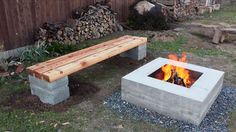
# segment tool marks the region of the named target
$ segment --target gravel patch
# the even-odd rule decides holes
[[[151,111],[147,109],[136,106],[127,102],[128,101],[121,100],[121,92],[119,91],[114,93],[104,101],[104,105],[114,110],[119,113],[122,118],[127,118],[137,120],[142,120],[144,121],[153,123],[158,124],[166,128],[176,128],[182,131],[187,132],[191,131],[196,132],[207,132],[216,131],[227,132],[228,130],[227,125],[227,121],[228,113],[232,111],[232,110],[236,108],[236,88],[228,87],[224,87],[221,92],[204,119],[200,125],[198,126],[193,125],[185,122],[176,120],[171,118],[167,116],[161,115],[156,112]]]

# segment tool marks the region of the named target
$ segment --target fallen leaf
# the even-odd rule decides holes
[[[64,122],[66,123],[62,123],[63,126],[71,124],[68,122]]]
[[[18,74],[22,72],[23,72],[24,68],[24,66],[25,65],[21,64],[19,65],[18,65],[15,72]]]
[[[44,120],[42,121],[38,122],[41,124],[45,122]]]
[[[115,126],[112,128],[119,129],[123,129],[124,128],[122,124]]]
[[[58,123],[54,124],[54,128],[56,128],[58,124],[56,124]]]

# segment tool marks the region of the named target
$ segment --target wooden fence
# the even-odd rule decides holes
[[[8,50],[28,45],[33,43],[34,34],[35,30],[41,26],[44,22],[48,22],[52,23],[57,22],[62,22],[67,19],[71,17],[72,11],[76,9],[85,7],[89,5],[93,4],[98,0],[0,0],[0,45],[1,51]],[[112,0],[112,9],[118,13],[117,19],[121,21],[125,21],[128,16],[129,6],[136,0]]]

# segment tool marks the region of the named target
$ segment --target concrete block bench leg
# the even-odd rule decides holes
[[[55,81],[51,83],[48,82],[37,78],[33,76],[29,75],[29,79],[31,90],[32,95],[34,95],[38,96],[43,103],[51,104],[54,105],[59,103],[69,98],[70,96],[68,84],[68,77],[65,77],[59,80]]]
[[[140,45],[140,46],[130,50],[124,53],[120,54],[121,57],[128,57],[135,60],[141,60],[146,57],[147,52],[146,54],[147,46],[145,43],[144,45]]]

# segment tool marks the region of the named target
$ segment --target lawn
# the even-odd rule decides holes
[[[235,5],[231,5],[229,6],[225,6],[221,8],[221,10],[214,12],[210,14],[205,14],[203,18],[200,20],[194,21],[196,22],[200,22],[206,24],[218,24],[224,22],[224,23],[233,24],[235,25],[236,17],[236,13],[235,15],[236,10]]]
[[[173,53],[179,54],[183,52],[187,52],[190,63],[196,64],[225,71],[226,72],[224,84],[236,87],[236,69],[236,45],[232,42],[219,45],[214,45],[210,43],[210,39],[193,35],[185,31],[180,32],[173,40],[164,41],[153,38],[153,34],[161,34],[164,32],[154,31],[125,31],[112,34],[106,37],[100,39],[87,41],[74,48],[74,50],[85,48],[126,34],[148,37],[148,55],[146,59],[139,62],[127,59],[127,58],[114,57],[101,63],[97,64],[78,73],[72,75],[72,77],[78,79],[80,83],[88,83],[99,88],[99,91],[78,101],[78,103],[69,107],[65,110],[60,112],[51,109],[47,110],[38,111],[34,109],[27,109],[23,107],[13,107],[4,105],[4,102],[14,96],[25,92],[30,91],[29,84],[27,80],[27,75],[26,71],[19,76],[0,80],[0,131],[56,131],[60,130],[65,131],[178,131],[178,128],[166,129],[160,125],[141,120],[135,120],[128,118],[122,117],[117,113],[104,105],[104,100],[114,92],[120,89],[120,81],[121,77],[148,62],[158,57],[166,57],[168,54]],[[200,20],[191,20],[196,22],[211,23],[226,22],[232,24],[236,24],[236,9],[234,5],[229,7],[225,7],[221,10],[205,16]],[[233,111],[229,114],[228,127],[232,131],[236,129],[236,111]],[[29,65],[36,63],[36,61],[28,64]],[[48,59],[53,57],[51,55],[47,58]]]

